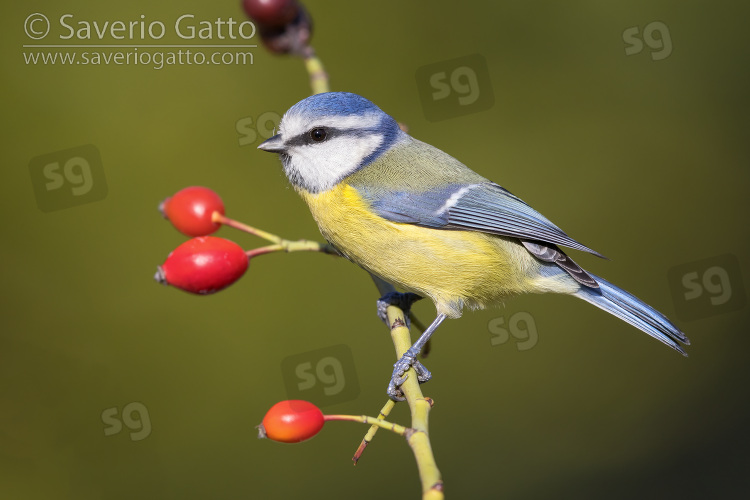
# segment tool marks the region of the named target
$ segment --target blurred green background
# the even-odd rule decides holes
[[[307,1],[315,23],[314,45],[329,72],[333,89],[360,93],[409,126],[411,135],[437,146],[514,192],[579,240],[613,259],[609,262],[573,252],[580,265],[633,292],[676,321],[694,342],[685,359],[616,318],[571,297],[521,296],[501,309],[470,313],[441,327],[427,363],[435,377],[423,390],[437,402],[431,416],[432,442],[449,498],[739,498],[748,494],[748,310],[742,292],[750,265],[746,218],[749,210],[748,9],[736,1],[707,4],[675,2],[579,3],[329,2]],[[310,92],[302,62],[253,48],[253,65],[174,66],[25,64],[23,44],[36,43],[23,33],[26,16],[40,12],[54,22],[68,12],[72,21],[161,20],[169,33],[156,43],[190,43],[175,36],[172,23],[185,13],[198,20],[245,19],[239,2],[147,2],[139,0],[116,5],[88,1],[7,3],[2,6],[3,82],[2,280],[0,370],[0,497],[9,499],[240,498],[419,498],[419,483],[413,455],[402,440],[382,430],[355,469],[349,461],[367,427],[345,422],[329,424],[317,438],[297,446],[257,440],[255,427],[272,404],[289,397],[287,385],[296,375],[283,367],[287,358],[343,345],[354,361],[343,360],[349,399],[339,402],[310,397],[328,413],[378,414],[395,356],[387,331],[375,316],[376,291],[366,273],[344,260],[316,254],[271,255],[253,261],[244,279],[218,295],[198,297],[157,285],[150,277],[168,253],[185,239],[156,212],[157,202],[187,185],[206,185],[223,196],[228,215],[285,237],[320,239],[317,227],[283,175],[276,157],[254,149],[261,139],[236,126],[281,113]],[[474,54],[486,60],[494,103],[485,110],[435,122],[426,120],[415,75],[420,67]],[[29,168],[33,158],[89,144],[99,150],[107,188],[104,199],[46,213],[39,209]],[[675,266],[694,266],[697,278],[728,254],[740,264],[728,273],[735,309],[710,308],[706,285],[698,320],[677,318],[675,302],[685,291],[667,275]],[[518,312],[529,313],[537,337],[531,346],[520,342],[526,331],[514,330],[503,341],[492,325],[508,325]],[[638,39],[653,21],[662,21],[669,31],[653,34],[638,53],[626,55],[625,30],[638,26]],[[251,248],[263,242],[224,227],[217,234]],[[421,302],[415,309],[424,321],[433,319],[433,305]],[[408,424],[408,410],[400,404],[391,419]],[[45,40],[60,45],[60,25]],[[657,39],[672,40],[667,58]],[[127,43],[108,38],[78,43]],[[228,43],[215,37],[195,44]]]

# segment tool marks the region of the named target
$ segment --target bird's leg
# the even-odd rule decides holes
[[[396,291],[387,293],[377,301],[377,310],[379,318],[390,328],[387,318],[387,307],[392,305],[399,307],[403,312],[406,323],[406,327],[410,329],[410,309],[413,303],[423,297],[413,293],[401,293]],[[430,372],[418,361],[415,360],[412,365],[417,373],[419,381],[427,381],[431,376]],[[404,399],[397,387],[394,392],[397,392],[396,399],[392,397],[395,401]]]
[[[400,387],[406,379],[406,372],[413,366],[419,382],[423,383],[431,378],[431,374],[417,359],[417,357],[424,346],[441,323],[446,319],[446,315],[441,312],[419,338],[404,354],[394,365],[392,377],[387,389],[387,393],[390,398],[396,401],[402,401],[405,399]]]

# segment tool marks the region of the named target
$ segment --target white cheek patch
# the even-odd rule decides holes
[[[319,192],[328,190],[335,186],[341,179],[352,173],[361,165],[362,161],[375,151],[383,143],[383,136],[378,134],[372,134],[365,136],[339,136],[325,142],[293,147],[290,152],[291,162],[291,168],[298,173],[300,177],[304,179],[307,188],[314,192]]]

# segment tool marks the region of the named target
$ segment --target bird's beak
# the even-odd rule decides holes
[[[280,134],[276,134],[259,145],[258,148],[265,151],[275,153],[282,153],[286,152],[286,148],[283,140]]]

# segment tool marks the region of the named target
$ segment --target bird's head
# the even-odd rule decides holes
[[[283,116],[279,128],[279,133],[257,146],[262,150],[279,154],[287,177],[296,188],[316,193],[331,189],[349,175],[370,164],[381,155],[406,137],[394,119],[368,100],[356,94],[343,92],[330,92],[311,96],[292,106]]]

